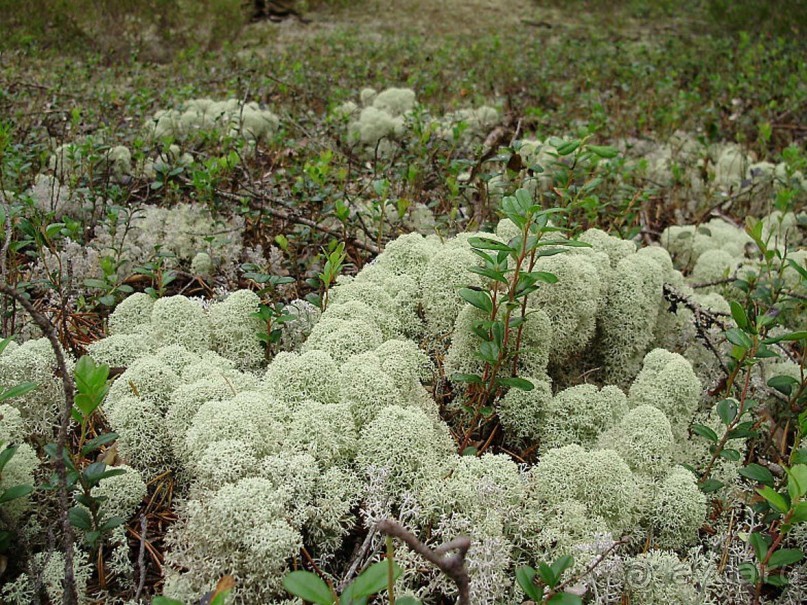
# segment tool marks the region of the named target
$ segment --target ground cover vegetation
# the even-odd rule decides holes
[[[807,66],[802,40],[804,3],[646,2],[454,2],[262,3],[129,0],[124,3],[0,2],[9,33],[0,44],[0,320],[0,603],[201,603],[598,604],[803,603],[807,598],[807,246]]]

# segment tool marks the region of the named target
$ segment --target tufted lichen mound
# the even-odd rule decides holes
[[[663,480],[658,487],[650,505],[649,524],[655,543],[662,548],[677,549],[695,542],[699,529],[704,522],[708,511],[706,495],[701,491],[697,483],[697,476],[682,467],[676,467]]]
[[[396,499],[402,497],[404,492],[412,490],[440,475],[454,449],[454,443],[445,426],[438,426],[422,411],[415,409],[405,409],[395,404],[380,411],[375,419],[362,429],[360,436],[361,447],[356,458],[359,469],[367,476],[382,474],[384,487],[389,496]]]
[[[298,403],[309,400],[325,403],[337,403],[340,399],[340,390],[337,378],[339,366],[326,351],[312,350],[301,354],[289,352],[281,352],[275,357],[267,370],[264,380],[267,389],[286,404],[293,407]]]
[[[257,294],[248,290],[241,290],[231,293],[224,301],[212,304],[208,310],[212,339],[212,349],[227,359],[232,360],[238,369],[256,369],[264,359],[264,351],[259,335],[265,328],[260,319],[253,316],[259,310],[260,300]]]
[[[670,422],[662,411],[651,405],[644,404],[632,409],[625,414],[618,425],[602,434],[599,440],[599,447],[616,450],[634,472],[657,476],[665,472],[671,465],[674,438]]]
[[[531,471],[531,487],[535,496],[552,507],[567,499],[573,499],[586,506],[590,514],[601,517],[613,532],[629,528],[636,520],[639,497],[639,487],[628,466],[614,450],[587,451],[575,444],[549,450],[543,454],[539,462]]]
[[[688,361],[680,355],[661,349],[655,349],[645,356],[642,369],[631,386],[628,396],[629,404],[633,407],[644,405],[652,405],[664,412],[670,422],[673,432],[677,439],[684,439],[688,425],[698,406],[701,390],[701,384]]]
[[[180,344],[192,352],[200,353],[210,349],[211,333],[210,323],[201,306],[182,296],[172,296],[159,299],[154,303],[151,314],[151,320],[154,337],[158,342],[164,345]]]
[[[282,594],[281,579],[288,560],[299,551],[302,541],[299,526],[286,519],[292,495],[285,487],[265,478],[255,477],[243,479],[234,484],[224,486],[210,498],[203,500],[190,500],[184,504],[182,519],[169,533],[168,539],[172,547],[166,563],[171,567],[166,579],[165,595],[187,602],[216,583],[222,567],[240,579],[234,594],[236,603],[269,602]]]
[[[539,436],[542,446],[547,449],[572,444],[579,444],[587,447],[592,445],[601,433],[615,424],[624,416],[628,408],[627,400],[624,394],[618,387],[607,386],[599,390],[593,385],[584,384],[568,388],[556,394],[545,408],[545,419],[540,429]]]

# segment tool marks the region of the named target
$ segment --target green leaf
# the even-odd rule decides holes
[[[551,565],[551,567],[555,575],[556,579],[560,579],[564,571],[573,565],[574,561],[573,557],[570,555],[565,555],[556,559]]]
[[[707,426],[700,424],[693,424],[692,431],[698,435],[703,437],[715,443],[719,441],[718,437],[714,430],[713,430]]]
[[[497,381],[500,384],[511,387],[519,389],[525,391],[529,391],[533,390],[534,386],[532,382],[523,378],[515,377],[511,377],[509,378],[498,378]]]
[[[490,279],[502,283],[507,284],[509,283],[507,279],[503,273],[494,269],[485,267],[478,267],[474,266],[469,268],[468,271],[477,274],[481,275]]]
[[[117,516],[112,516],[105,520],[99,529],[103,532],[109,531],[124,524],[126,520],[121,517]]]
[[[774,552],[771,556],[768,563],[768,569],[774,569],[794,564],[802,560],[805,554],[799,549],[781,549]]]
[[[753,345],[753,342],[747,334],[738,328],[732,328],[726,332],[726,339],[732,344],[746,350],[750,349]]]
[[[526,274],[533,278],[536,281],[551,284],[557,283],[558,279],[556,275],[550,272],[542,271],[534,271]]]
[[[152,601],[152,605],[184,605],[181,601],[174,599],[162,596],[155,596]]]
[[[749,322],[748,317],[745,310],[738,302],[734,301],[730,301],[731,314],[740,329],[747,330],[749,326]]]
[[[774,477],[770,470],[756,463],[752,463],[739,470],[739,474],[749,479],[772,487],[775,481]]]
[[[741,423],[735,426],[735,428],[728,432],[729,439],[746,438],[755,436],[758,433],[752,429],[754,423],[749,421]],[[749,407],[750,400],[746,400],[746,407]]]
[[[739,461],[741,457],[741,453],[735,449],[728,448],[721,450],[719,456],[727,460],[734,461]]]
[[[23,382],[7,389],[0,394],[0,401],[22,396],[36,389],[38,385],[32,382]]]
[[[472,237],[467,240],[470,246],[483,250],[491,250],[513,252],[513,248],[507,244],[494,239],[479,237]]]
[[[765,583],[769,584],[776,587],[781,588],[787,586],[789,582],[785,576],[781,575],[769,575],[764,579]]]
[[[6,465],[16,453],[18,446],[8,446],[0,452],[0,474]]]
[[[92,530],[92,521],[88,512],[85,508],[78,506],[71,508],[68,512],[68,516],[70,523],[75,527],[87,531]]]
[[[422,605],[420,600],[408,595],[403,596],[395,598],[396,605]]]
[[[459,292],[460,297],[473,306],[489,314],[493,311],[493,303],[487,291],[475,290],[468,288],[461,288]]]
[[[716,408],[718,415],[723,423],[727,426],[735,419],[738,411],[738,407],[735,401],[731,399],[724,399],[717,404]]]
[[[29,485],[17,485],[11,487],[0,493],[0,504],[26,496],[33,491],[33,487]]]
[[[746,562],[739,565],[738,570],[741,577],[754,586],[758,582],[759,576],[758,568],[754,563],[750,562]]]
[[[548,605],[582,605],[583,601],[579,596],[570,593],[564,592],[562,593],[558,593],[549,598],[548,602],[547,600]]]
[[[557,585],[559,580],[550,566],[543,562],[538,563],[538,568],[537,572],[544,584],[551,588]]]
[[[536,570],[528,566],[524,566],[516,569],[516,578],[519,585],[529,599],[539,604],[543,598],[543,593],[541,589],[534,584],[534,578],[536,574]]]
[[[493,364],[497,362],[500,350],[496,344],[492,342],[483,342],[480,346],[477,354],[479,358],[488,363]]]
[[[807,521],[807,502],[800,502],[795,506],[793,510],[793,514],[791,518],[792,523],[801,523]]]
[[[565,156],[570,154],[577,150],[581,142],[578,140],[574,140],[565,143],[559,146],[556,151],[559,156]]]
[[[1,339],[0,342],[0,355],[4,351],[7,346],[13,341],[13,339],[10,335],[9,337]]]
[[[764,339],[765,344],[771,344],[780,342],[785,341],[798,341],[807,339],[807,331],[801,331]]]
[[[466,383],[471,384],[478,384],[482,383],[482,379],[480,376],[472,374],[453,373],[450,378],[452,382]]]
[[[783,375],[779,375],[771,378],[766,382],[768,386],[780,392],[789,398],[794,389],[798,387],[800,383],[794,377]]]
[[[791,258],[787,260],[789,266],[797,271],[803,279],[807,280],[807,270]]]
[[[803,464],[797,464],[788,469],[786,469],[788,474],[788,490],[792,501],[807,494],[807,465]]]
[[[87,442],[82,448],[82,455],[86,456],[104,445],[114,442],[118,438],[118,434],[114,432],[110,432],[108,433],[102,434]]]
[[[287,574],[283,580],[283,585],[286,590],[293,595],[300,598],[304,601],[318,605],[331,605],[335,600],[330,588],[318,575],[307,571],[295,571]]]
[[[611,159],[618,156],[619,152],[617,148],[610,146],[606,146],[588,145],[587,149],[591,151],[598,156],[607,159]]]
[[[754,551],[756,557],[759,561],[763,561],[767,555],[767,552],[770,545],[770,540],[758,532],[750,533],[749,541]]]
[[[722,488],[724,485],[721,481],[714,479],[707,479],[706,481],[702,482],[699,486],[702,492],[707,493],[712,493]]]
[[[768,486],[765,486],[756,490],[763,498],[765,498],[774,509],[783,514],[787,512],[790,508],[788,503],[784,496],[780,494]]]
[[[388,561],[379,561],[369,567],[351,582],[353,598],[357,598],[368,597],[383,591],[387,588],[389,565]],[[393,578],[396,579],[402,574],[402,568],[393,562]]]

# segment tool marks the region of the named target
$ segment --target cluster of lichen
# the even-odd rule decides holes
[[[210,304],[178,295],[156,299],[136,293],[119,304],[109,319],[109,336],[88,347],[96,361],[126,369],[112,385],[102,410],[111,429],[118,433],[117,453],[130,470],[96,488],[116,513],[129,518],[145,492],[145,483],[171,470],[177,482],[177,520],[167,536],[165,592],[169,597],[197,600],[225,571],[238,579],[235,598],[240,604],[283,600],[282,578],[303,545],[315,556],[325,574],[339,575],[348,538],[386,513],[398,516],[432,546],[465,533],[473,539],[468,558],[474,603],[514,603],[523,598],[513,580],[516,567],[571,554],[578,560],[572,571],[582,571],[619,537],[628,536],[615,581],[636,603],[689,602],[691,580],[673,583],[658,579],[681,566],[687,579],[702,562],[687,549],[696,543],[709,508],[694,474],[682,465],[702,466],[709,456],[708,445],[688,431],[693,421],[717,426],[696,367],[702,359],[686,309],[673,313],[662,291],[665,285],[713,310],[724,311],[728,305],[718,290],[698,295],[691,284],[714,271],[694,271],[712,251],[729,254],[735,266],[750,265],[750,241],[736,228],[714,223],[708,232],[685,228],[665,232],[661,246],[642,248],[593,228],[579,235],[590,246],[539,259],[535,268],[558,277],[528,297],[517,370],[534,388],[508,391],[494,409],[508,446],[537,446],[537,463],[524,468],[505,455],[462,456],[434,395],[454,374],[480,371],[474,324],[484,317],[456,294],[461,287],[486,285],[471,269],[478,261],[465,234],[446,240],[414,233],[398,238],[355,276],[339,278],[321,316],[298,305],[308,337],[292,337],[290,347],[266,364],[256,294],[242,289]],[[32,380],[40,387],[0,413],[0,440],[23,441],[31,434],[53,432],[62,393],[47,341],[8,346],[0,355],[0,385]],[[454,591],[450,582],[405,553],[400,588],[428,600]],[[38,461],[33,449],[21,449],[1,480],[31,481]],[[737,487],[739,462],[720,460],[714,471],[729,488]],[[773,236],[791,228],[796,218],[787,215],[766,217],[766,228]],[[508,241],[514,234],[514,224],[502,220],[490,238]],[[9,514],[25,515],[29,504],[3,505]],[[637,567],[654,574],[650,583],[634,581]],[[455,410],[465,391],[459,381],[453,387]],[[123,538],[114,551],[124,560]],[[604,581],[594,574],[588,587]]]
[[[350,144],[365,149],[370,155],[389,156],[395,147],[394,143],[406,137],[413,137],[416,131],[428,133],[438,139],[452,143],[463,143],[480,142],[500,121],[500,114],[495,108],[487,106],[450,112],[438,117],[431,116],[426,109],[418,104],[414,90],[403,88],[389,88],[379,92],[368,87],[360,92],[360,103],[349,101],[337,107],[333,112],[336,118],[347,122],[347,136]]]
[[[533,191],[550,192],[558,167],[561,173],[576,172],[619,186],[626,179],[643,184],[646,189],[675,189],[681,218],[702,213],[706,208],[729,207],[728,197],[739,197],[756,214],[769,213],[772,200],[781,195],[802,201],[807,199],[807,182],[798,162],[784,160],[776,164],[766,161],[757,161],[753,152],[735,143],[704,143],[699,137],[677,130],[665,141],[630,137],[614,141],[614,152],[619,152],[621,157],[602,159],[585,152],[585,147],[581,145],[578,152],[560,154],[558,150],[574,138],[550,136],[543,139],[527,138],[515,141],[504,158],[518,156],[518,160],[509,164],[523,166],[521,171],[513,171],[503,165],[488,178],[483,179],[487,195],[496,201],[520,187]]]

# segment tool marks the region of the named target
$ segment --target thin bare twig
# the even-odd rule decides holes
[[[140,596],[145,586],[146,577],[145,558],[145,549],[147,526],[147,519],[145,514],[141,514],[140,525],[140,541],[138,557],[138,565],[139,575],[138,584],[134,598],[134,602],[139,602]]]
[[[721,355],[709,336],[708,330],[714,326],[716,326],[725,332],[729,327],[721,320],[726,314],[709,311],[666,283],[663,287],[663,296],[670,304],[670,311],[674,313],[679,305],[683,306],[692,312],[697,336],[716,358],[723,372],[728,375],[729,371],[725,364]]]
[[[215,189],[216,194],[224,198],[240,202],[242,198],[247,197],[257,201],[270,203],[263,206],[263,210],[270,215],[290,222],[304,225],[316,230],[329,234],[341,240],[344,236],[341,232],[319,224],[317,222],[299,215],[272,207],[271,203],[281,203],[258,192],[239,194],[235,194],[225,191],[219,189]],[[357,247],[374,254],[380,253],[380,248],[372,243],[367,243],[355,238],[350,241]],[[184,182],[189,183],[188,179],[183,179]]]
[[[470,538],[464,536],[458,537],[434,549],[429,548],[414,535],[397,522],[391,519],[384,519],[377,524],[378,531],[401,540],[411,549],[438,568],[456,584],[458,591],[458,598],[457,605],[470,605],[470,578],[465,563],[465,559],[471,544]],[[447,554],[455,550],[457,554]]]
[[[74,545],[74,537],[68,514],[70,506],[70,496],[67,484],[66,466],[64,458],[74,398],[74,386],[72,377],[68,371],[62,349],[52,322],[43,314],[36,309],[31,302],[3,281],[0,285],[0,292],[17,301],[28,313],[41,330],[50,343],[55,355],[57,367],[61,376],[65,400],[58,433],[55,464],[58,478],[60,514],[63,536],[64,567],[65,571],[63,605],[77,605],[77,595],[73,561]]]
[[[597,568],[610,554],[620,546],[627,544],[630,540],[630,538],[626,536],[617,541],[614,542],[604,551],[581,573],[568,579],[557,586],[554,590],[555,593],[563,592],[563,590],[573,582],[579,581],[584,578]]]
[[[362,544],[350,565],[347,572],[337,588],[341,591],[351,581],[356,574],[360,565],[365,558],[371,547],[373,538],[376,534],[376,529],[371,528],[368,532]]]

